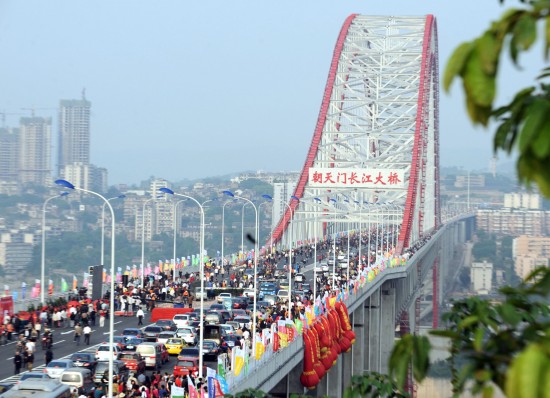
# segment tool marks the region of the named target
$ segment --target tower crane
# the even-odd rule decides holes
[[[28,108],[21,108],[21,110],[31,111],[31,117],[35,117],[35,111],[38,110],[56,110],[59,108],[41,108],[32,107]]]
[[[6,120],[6,115],[24,115],[24,113],[14,113],[10,112],[0,111],[1,118],[2,122],[2,126],[4,129]]]

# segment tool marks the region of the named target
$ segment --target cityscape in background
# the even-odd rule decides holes
[[[30,116],[22,116],[17,127],[5,126],[6,113],[1,111],[0,147],[0,277],[5,286],[26,282],[32,283],[37,274],[42,235],[47,237],[46,245],[48,278],[77,275],[80,279],[89,266],[103,263],[109,254],[99,252],[100,236],[110,239],[110,227],[101,232],[102,225],[110,225],[109,214],[105,215],[105,205],[89,195],[75,192],[61,198],[53,180],[64,179],[83,189],[99,192],[111,201],[116,215],[117,251],[117,266],[123,270],[140,264],[143,245],[147,247],[146,264],[172,258],[172,240],[178,247],[177,257],[187,258],[197,254],[200,229],[197,207],[157,195],[159,188],[166,187],[193,197],[206,205],[205,243],[208,255],[218,258],[223,250],[222,233],[226,254],[250,250],[251,246],[244,238],[245,234],[254,230],[254,212],[241,203],[222,202],[221,191],[230,189],[259,205],[260,241],[262,247],[279,221],[296,186],[299,172],[244,172],[238,175],[213,177],[199,181],[172,182],[161,178],[151,177],[137,185],[108,185],[108,170],[90,162],[91,104],[83,91],[81,99],[59,100],[56,141],[52,141],[52,118],[35,116],[36,109],[29,108]],[[475,211],[478,233],[495,241],[495,250],[512,252],[498,259],[505,264],[497,264],[491,252],[476,256],[475,241],[471,267],[463,282],[463,293],[492,294],[496,288],[516,277],[523,278],[538,265],[548,266],[550,259],[550,207],[539,194],[519,189],[513,172],[505,173],[497,168],[493,158],[486,171],[477,171],[448,167],[441,171],[441,201],[443,218],[468,210]],[[266,203],[261,194],[267,194],[274,199],[266,207],[259,204]],[[69,240],[70,235],[81,240]],[[85,235],[95,236],[87,241]]]

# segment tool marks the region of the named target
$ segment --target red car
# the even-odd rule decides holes
[[[144,360],[140,354],[136,352],[132,351],[125,351],[121,353],[121,354],[119,359],[125,363],[127,368],[132,371],[136,372],[137,374],[144,373],[146,369],[146,365]]]
[[[198,374],[199,361],[198,357],[191,357],[179,356],[176,364],[174,367],[173,376],[185,376],[194,374]],[[206,374],[206,366],[203,365],[203,374]]]

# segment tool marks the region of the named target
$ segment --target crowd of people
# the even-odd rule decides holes
[[[5,316],[0,329],[0,336],[3,341],[17,340],[14,361],[14,372],[19,373],[23,369],[32,370],[36,352],[36,343],[45,336],[49,336],[49,344],[45,346],[44,354],[46,365],[53,359],[51,330],[73,328],[75,344],[79,345],[82,337],[86,346],[90,344],[92,327],[104,327],[110,310],[107,300],[91,300],[81,296],[76,290],[67,304],[57,306],[49,304],[29,312],[26,321],[17,316]],[[258,273],[263,279],[271,279],[278,273],[288,274],[288,267],[292,267],[291,272],[295,274],[300,272],[302,267],[313,262],[315,252],[319,262],[338,253],[346,253],[349,247],[353,249],[349,264],[350,277],[343,271],[337,280],[325,273],[318,275],[316,290],[319,298],[333,295],[343,287],[352,283],[351,278],[362,270],[374,267],[381,256],[391,255],[394,251],[393,244],[396,240],[394,234],[384,234],[364,231],[362,235],[352,234],[348,245],[348,236],[337,237],[335,241],[319,241],[316,248],[313,244],[305,244],[293,250],[292,254],[287,249],[264,254],[259,258]],[[170,270],[166,269],[147,276],[142,289],[139,279],[129,278],[127,285],[120,283],[116,285],[114,311],[133,312],[138,320],[138,327],[143,324],[144,315],[162,302],[183,303],[191,308],[197,306],[191,286],[200,279],[198,273],[187,273],[184,269]],[[169,373],[162,374],[154,371],[149,375],[145,373],[117,377],[113,381],[113,390],[117,397],[161,398],[170,396],[172,386],[187,388],[187,378],[177,377]],[[207,289],[226,287],[253,288],[253,275],[246,271],[253,267],[250,258],[235,264],[211,260],[205,266],[205,285]],[[267,308],[262,308],[262,316],[252,320],[256,325],[257,330],[269,329],[272,323],[289,317],[296,318],[303,314],[305,306],[315,301],[311,287],[304,295],[291,297],[290,303],[284,297]],[[104,377],[105,381],[98,385],[95,391],[86,396],[90,398],[99,398],[105,396],[109,380]],[[408,257],[428,241],[429,235],[406,250]],[[250,331],[246,327],[237,331],[244,343],[250,344]],[[205,382],[192,373],[190,380],[205,389]],[[364,249],[360,259],[357,249],[360,241]],[[289,264],[290,255],[293,263]]]

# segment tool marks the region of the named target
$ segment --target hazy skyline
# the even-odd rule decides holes
[[[352,13],[368,15],[433,15],[437,18],[441,77],[450,54],[458,44],[479,35],[504,9],[497,0],[451,2],[396,0],[373,2],[316,0],[264,2],[252,1],[109,1],[80,2],[51,0],[6,0],[0,3],[0,47],[4,61],[0,66],[0,112],[6,112],[6,127],[17,127],[20,113],[30,114],[29,108],[35,108],[36,116],[53,117],[53,137],[57,136],[57,108],[61,99],[79,99],[84,87],[91,104],[91,163],[109,170],[109,184],[133,184],[152,176],[177,181],[251,170],[296,171],[302,168],[317,118],[335,43],[344,20]],[[440,149],[442,166],[460,166],[470,169],[487,168],[492,154],[492,130],[474,129],[467,118],[459,86],[455,85],[450,95],[440,92]],[[518,89],[529,84],[541,65],[542,51],[537,48],[520,60],[526,70],[518,72],[505,65],[499,98],[506,100]],[[507,54],[502,64],[509,64]],[[502,154],[501,161],[510,162]]]

